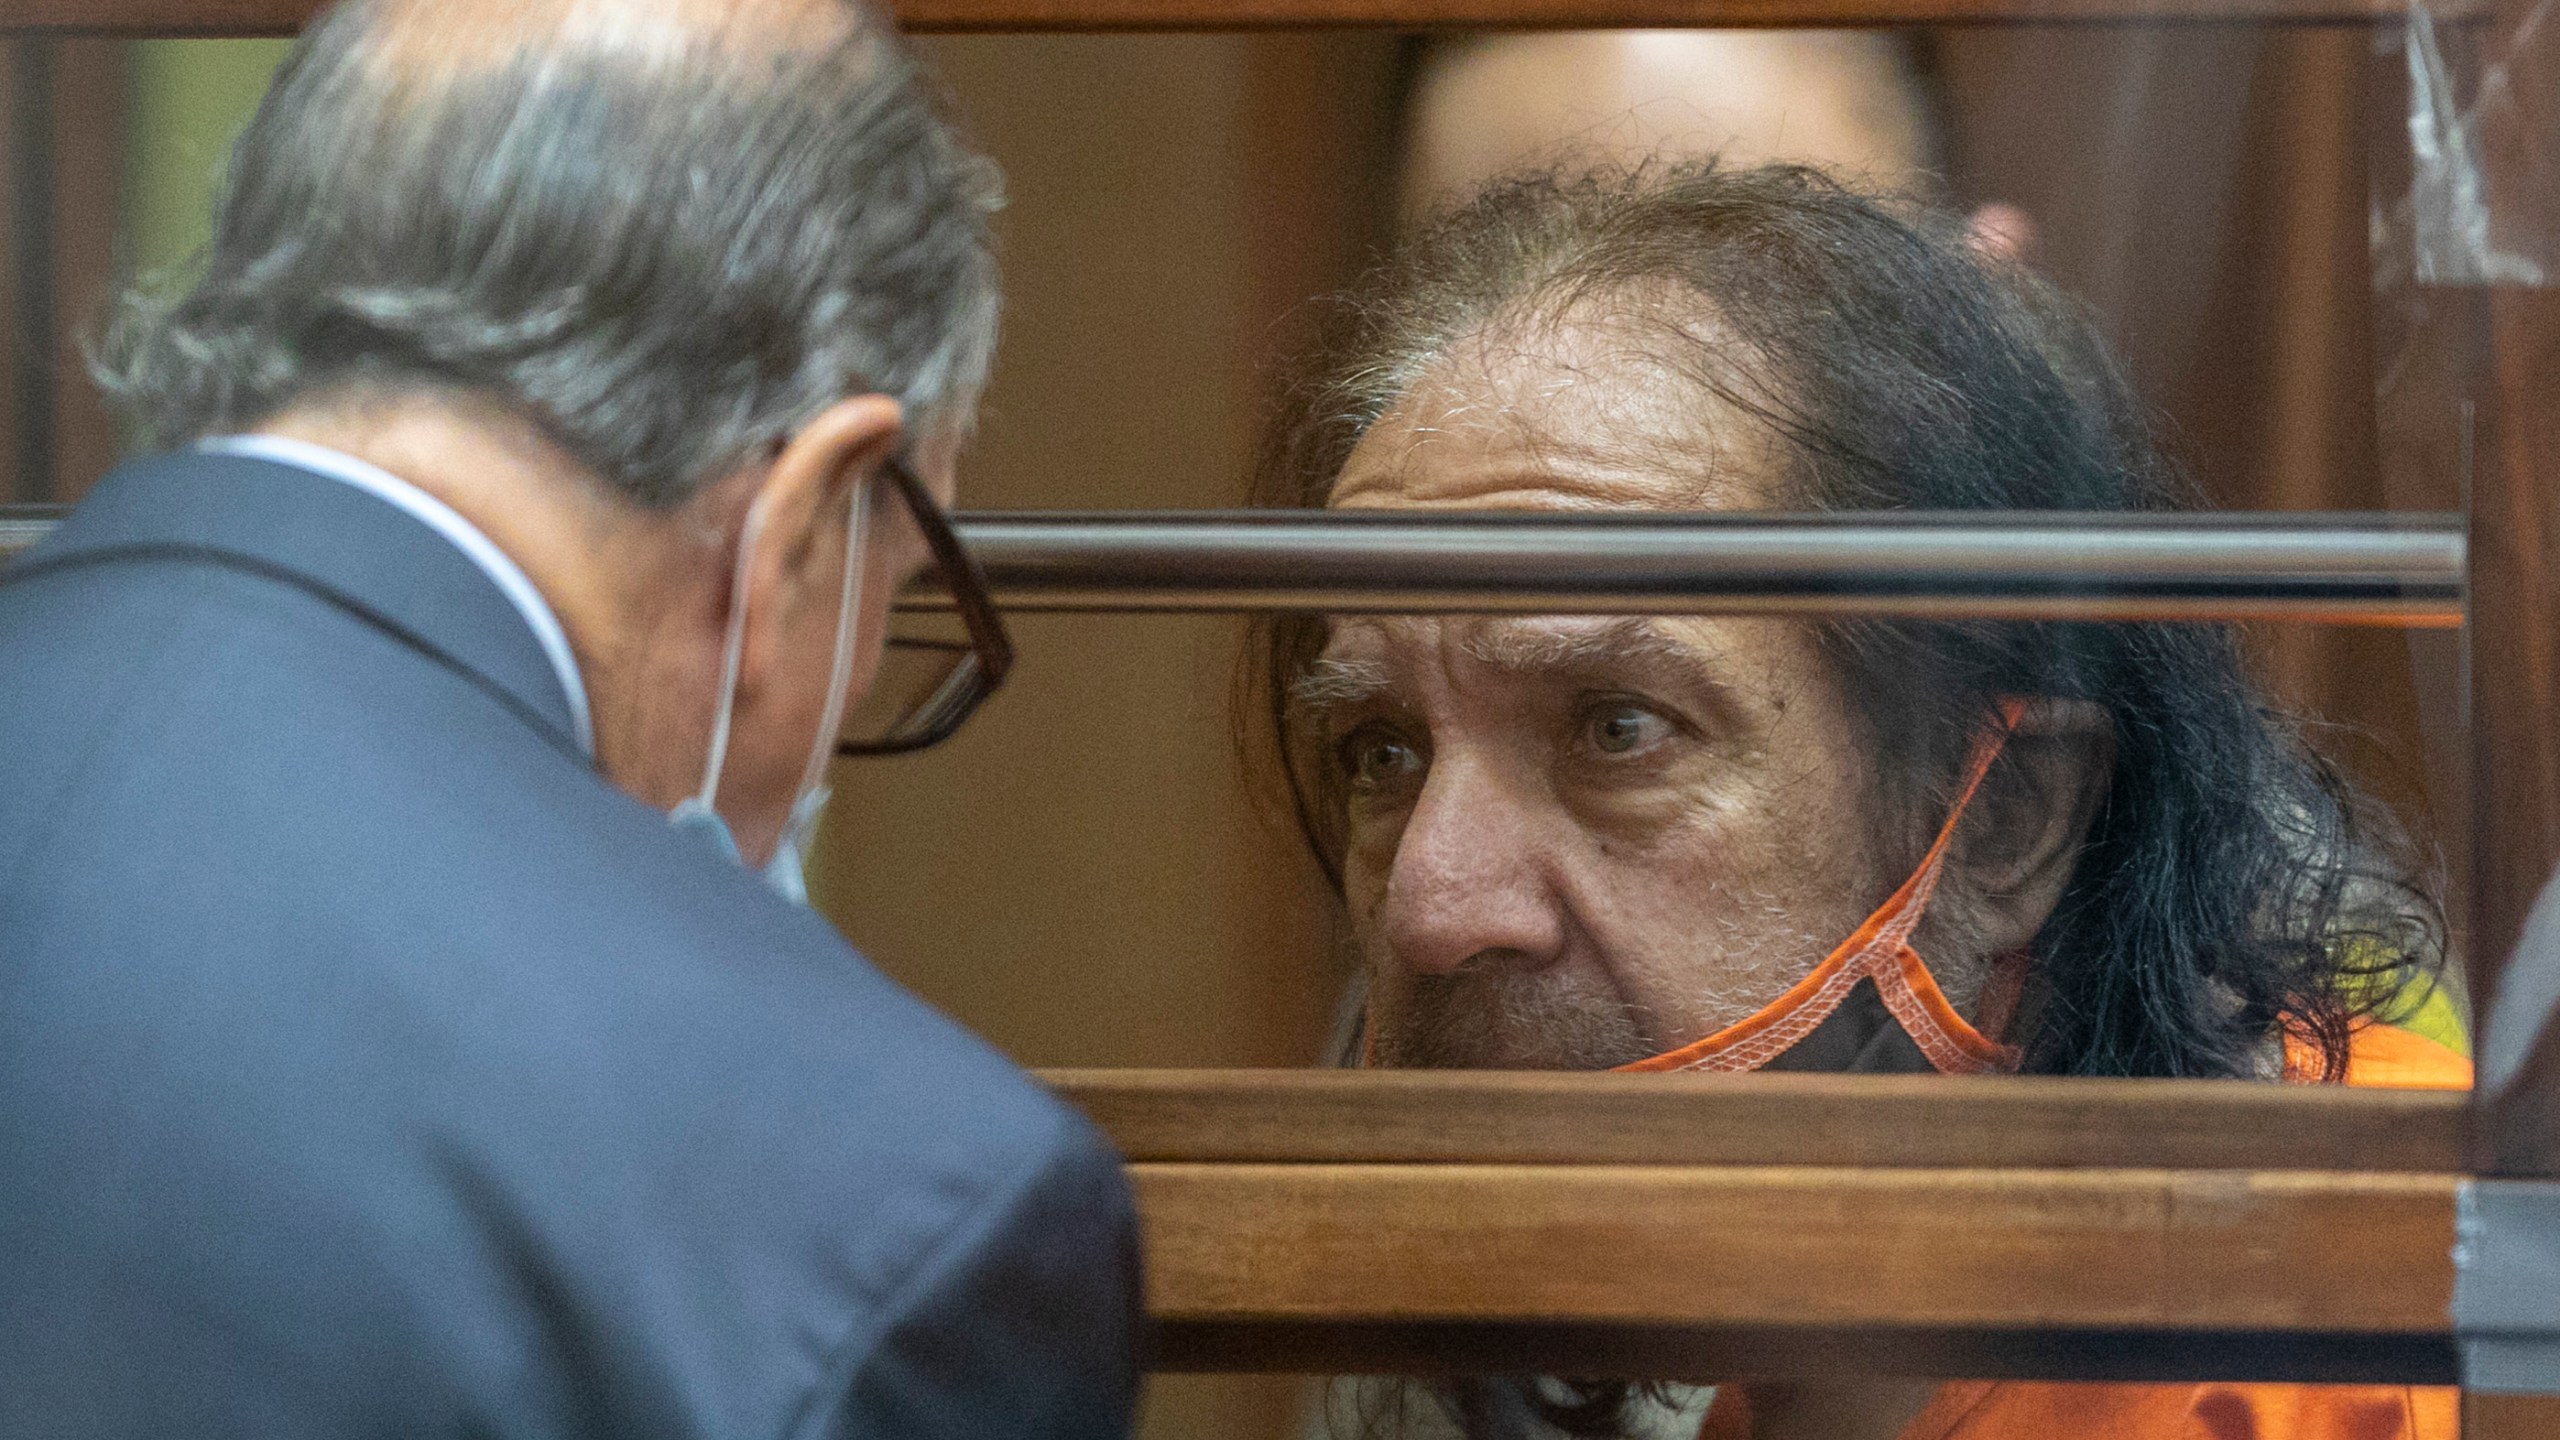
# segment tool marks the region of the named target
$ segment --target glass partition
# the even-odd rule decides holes
[[[2184,515],[2272,511],[2271,531],[2337,542],[2292,572],[2332,580],[2404,541],[2408,605],[2259,607],[2232,624],[2141,606],[2032,620],[1980,609],[1862,618],[1814,603],[1830,586],[1894,609],[1890,535],[1742,602],[1407,614],[1300,598],[1277,620],[1194,599],[1163,613],[1016,613],[1014,680],[955,741],[916,757],[844,762],[810,885],[816,904],[889,970],[1030,1065],[1788,1069],[2333,1078],[2376,1022],[2456,1056],[2471,1044],[2463,957],[2472,855],[2470,664],[2444,574],[2482,455],[2484,285],[2547,295],[2560,244],[2547,163],[2498,151],[2518,105],[2516,32],[2421,7],[2400,25],[2007,26],[1907,30],[967,37],[922,42],[976,136],[1007,171],[1008,335],[960,490],[966,510],[1534,510],[1550,517],[2064,510],[2057,572],[2086,573],[2120,529],[2167,528],[2164,568],[2224,533]],[[10,40],[7,327],[0,447],[18,501],[73,502],[120,446],[80,356],[110,295],[128,280],[184,276],[223,148],[284,49],[271,41]],[[1150,1435],[1279,1435],[1425,1416],[1406,1390],[1194,1379],[1158,1388]],[[1515,1386],[1466,1403],[1535,1408],[1577,1397]]]

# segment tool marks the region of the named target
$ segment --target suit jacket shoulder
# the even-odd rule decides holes
[[[0,589],[0,980],[0,1152],[42,1161],[0,1167],[0,1266],[31,1305],[0,1305],[0,1432],[73,1434],[883,1434],[867,1410],[1046,1417],[1022,1433],[1098,1434],[1124,1426],[1132,1385],[1131,1218],[1115,1165],[1092,1131],[987,1047],[880,975],[825,926],[599,779],[566,739],[563,700],[518,616],[442,538],[371,496],[262,462],[195,460],[121,476]]]

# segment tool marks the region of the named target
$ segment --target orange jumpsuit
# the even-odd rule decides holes
[[[2455,1440],[2459,1432],[2458,1390],[2443,1387],[2214,1384],[2127,1385],[2036,1382],[1959,1382],[1943,1386],[1898,1440]],[[2378,1087],[2467,1089],[2471,1083],[2471,1062],[2440,1044],[2395,1027],[2374,1025],[2355,1033],[2345,1083]],[[1701,1440],[1748,1435],[1743,1408],[1720,1395],[1701,1428]],[[2289,1046],[2288,1059],[2297,1070],[2306,1058]]]

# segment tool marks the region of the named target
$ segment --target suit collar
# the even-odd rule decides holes
[[[432,528],[389,502],[339,480],[268,460],[209,453],[159,456],[128,464],[102,479],[62,527],[4,572],[11,582],[61,567],[157,557],[195,558],[268,574],[339,605],[488,689],[583,766],[589,765],[558,673],[518,609],[481,568]]]
[[[200,441],[195,450],[268,460],[337,479],[386,501],[427,525],[472,560],[516,608],[541,645],[568,700],[575,731],[587,755],[595,749],[584,679],[556,612],[519,565],[473,523],[432,494],[356,456],[301,440],[271,434],[237,434]]]

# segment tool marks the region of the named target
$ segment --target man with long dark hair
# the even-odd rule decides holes
[[[2384,1021],[2441,963],[2438,912],[2396,832],[2255,693],[2228,627],[1624,617],[1341,617],[1274,623],[1260,681],[1306,835],[1339,887],[1367,987],[1354,1051],[1374,1065],[2179,1076],[2461,1085],[2461,1057]],[[1300,387],[1263,479],[1269,503],[1388,509],[2161,512],[2192,503],[2101,346],[2071,307],[2029,275],[1967,243],[1960,221],[1853,193],[1804,168],[1725,171],[1700,164],[1502,182],[1433,225],[1347,309],[1327,362]],[[2239,1406],[2314,1435],[2446,1434],[2450,1399],[2398,1389],[1874,1385],[1720,1394],[1711,1430],[1750,1403],[1759,1436],[2183,1436],[2205,1408]],[[1446,1405],[1471,1433],[1621,1434],[1636,1418],[1630,1387],[1542,1383],[1448,1387]]]

